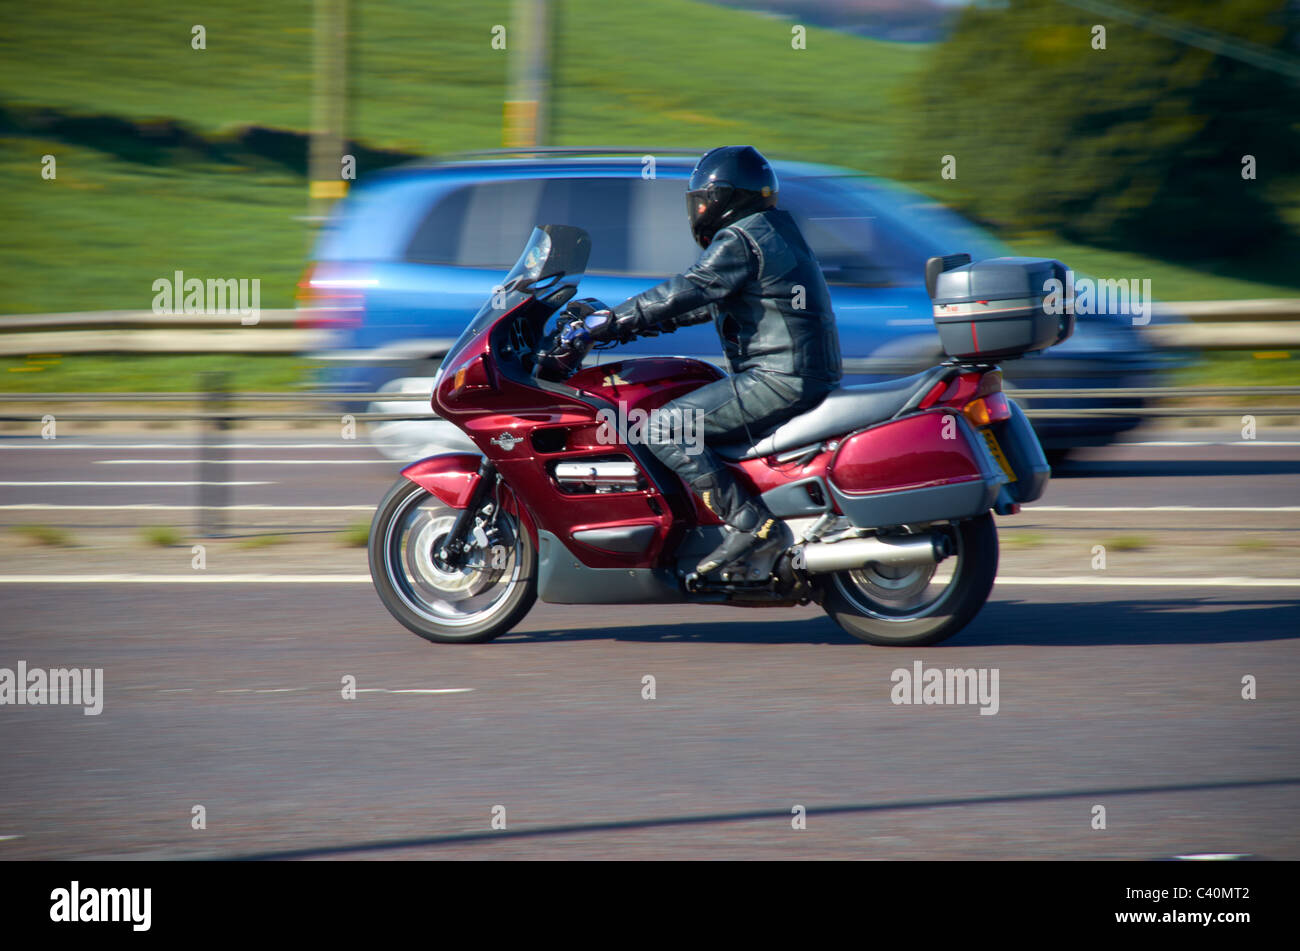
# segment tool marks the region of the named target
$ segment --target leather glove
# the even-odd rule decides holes
[[[593,298],[586,298],[570,302],[566,309],[566,314],[582,320],[593,341],[602,342],[614,340],[625,343],[632,337],[624,326],[620,326],[612,310],[602,302]]]
[[[607,305],[595,298],[584,298],[570,301],[564,310],[566,314],[584,319],[594,313],[603,311],[607,312],[611,310]]]

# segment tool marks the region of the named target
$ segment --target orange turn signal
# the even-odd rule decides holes
[[[1000,391],[970,402],[964,406],[962,412],[971,423],[977,428],[989,425],[992,423],[1009,419],[1011,415],[1010,408],[1005,397]]]

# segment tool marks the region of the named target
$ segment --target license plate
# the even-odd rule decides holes
[[[1017,482],[1017,477],[1005,455],[991,430],[986,428],[981,430],[989,450],[1006,475],[1009,482]]]

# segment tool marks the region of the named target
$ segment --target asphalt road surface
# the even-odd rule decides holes
[[[1153,526],[1188,543],[1105,585],[1048,563],[1031,579],[1032,550],[967,630],[938,648],[873,649],[847,636],[815,608],[767,611],[700,607],[564,607],[539,604],[514,632],[486,646],[429,645],[393,622],[355,572],[310,583],[278,583],[275,571],[310,576],[310,565],[286,563],[256,583],[79,582],[73,555],[57,574],[11,562],[0,588],[0,668],[103,668],[103,713],[87,717],[79,706],[0,706],[0,858],[218,857],[389,858],[1152,858],[1213,852],[1300,859],[1300,615],[1293,543],[1300,528],[1300,439],[1282,438],[1248,446],[1201,433],[1088,452],[1054,481],[1041,507],[1017,518],[1041,533],[1088,533],[1094,525]],[[196,486],[115,484],[197,481],[193,455],[169,436],[0,443],[0,518],[76,526],[169,510],[114,507],[192,505]],[[270,508],[231,516],[248,520],[354,519],[389,484],[395,470],[361,446],[300,437],[239,439],[231,454],[232,503]],[[981,714],[981,706],[893,704],[894,672],[914,666],[997,670],[997,713]],[[1218,573],[1215,552],[1245,523],[1280,540],[1224,584],[1199,582]],[[1243,699],[1243,678],[1253,679],[1255,699]],[[275,511],[280,505],[351,508]]]

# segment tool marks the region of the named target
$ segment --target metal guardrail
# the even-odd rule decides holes
[[[1248,385],[1244,386],[1193,386],[1086,388],[1034,388],[1018,387],[1006,391],[1017,398],[1042,399],[1135,397],[1143,399],[1170,398],[1281,396],[1300,396],[1300,386],[1276,385]],[[428,402],[431,394],[415,392],[286,392],[232,392],[225,397],[231,401],[271,402]],[[50,393],[0,393],[0,402],[103,402],[120,401],[143,402],[196,402],[203,397],[202,391],[184,392]]]
[[[306,353],[324,345],[328,331],[312,328],[311,309],[259,309],[256,324],[246,326],[237,310],[222,314],[161,314],[140,310],[14,315],[0,315],[0,354],[123,352],[177,353]],[[1156,302],[1151,305],[1153,323],[1136,327],[1151,346],[1167,350],[1245,350],[1300,349],[1300,297],[1227,301]],[[1177,323],[1161,323],[1170,318]]]
[[[131,412],[73,412],[56,414],[61,421],[205,421],[210,422],[339,420],[343,415],[369,422],[439,419],[432,412],[406,413],[367,411],[344,414],[336,411],[286,410],[251,411],[227,408],[228,403],[331,403],[352,402],[381,403],[428,403],[427,393],[274,393],[262,392],[228,393],[218,391],[189,393],[104,393],[0,394],[0,404],[43,404],[44,413],[0,410],[0,422],[40,422],[51,404],[116,402],[153,403],[187,402],[202,405],[203,409]],[[1134,400],[1245,399],[1269,397],[1300,397],[1300,386],[1163,387],[1016,389],[1010,393],[1018,400],[1130,399]],[[1127,405],[1098,407],[1031,407],[1024,410],[1029,418],[1137,417],[1195,417],[1234,416],[1246,408],[1253,416],[1300,416],[1300,406],[1171,406]]]

